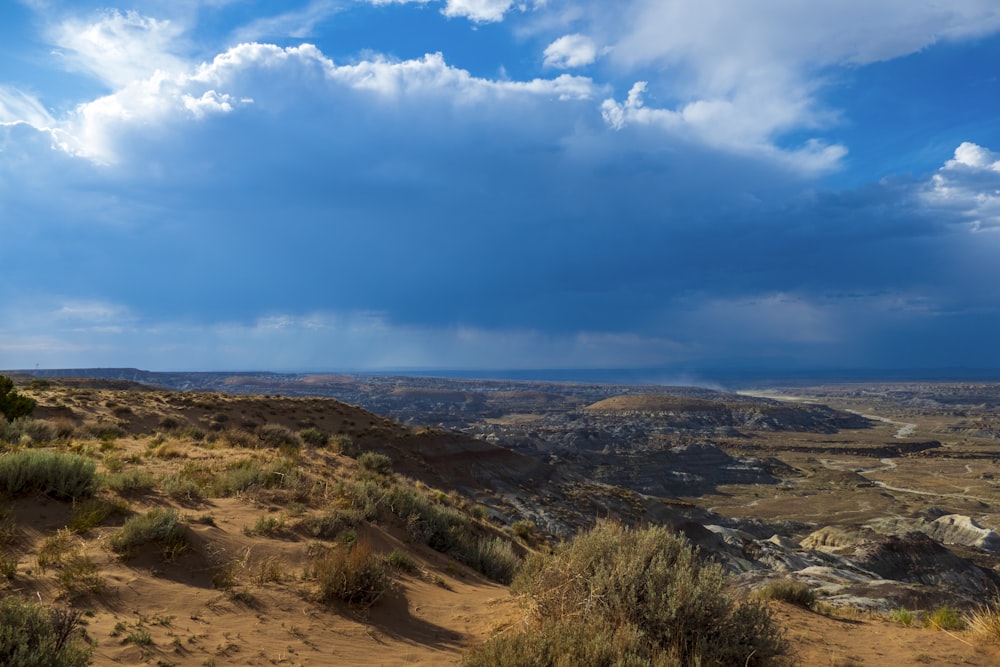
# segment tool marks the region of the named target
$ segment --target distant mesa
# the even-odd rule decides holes
[[[615,396],[596,402],[584,408],[585,411],[599,413],[632,412],[698,412],[716,410],[724,407],[722,402],[686,396],[656,393],[640,393]]]

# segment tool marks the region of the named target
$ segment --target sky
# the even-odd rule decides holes
[[[994,0],[699,0],[132,0],[9,0],[0,4],[0,369],[134,367],[152,370],[319,370],[638,368],[1000,368],[1000,5]]]

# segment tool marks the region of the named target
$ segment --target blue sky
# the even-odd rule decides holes
[[[152,370],[574,368],[1000,368],[1000,8],[994,0],[847,0],[819,3],[778,0],[523,0],[150,0],[109,5],[102,1],[24,0],[0,4],[0,368],[134,366]]]

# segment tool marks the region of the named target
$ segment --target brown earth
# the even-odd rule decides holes
[[[523,613],[506,589],[450,558],[408,539],[401,526],[364,524],[357,531],[378,553],[404,552],[418,565],[414,573],[395,572],[389,595],[368,609],[319,602],[306,571],[314,541],[294,527],[301,513],[319,510],[319,505],[277,493],[247,493],[233,497],[178,501],[156,489],[127,499],[134,513],[160,506],[178,508],[192,534],[194,547],[171,562],[148,548],[131,559],[120,559],[107,546],[120,520],[71,537],[71,549],[93,561],[101,584],[98,592],[67,592],[59,582],[60,566],[39,567],[39,548],[68,522],[73,506],[38,496],[19,498],[6,505],[18,530],[12,549],[19,561],[16,576],[3,587],[3,593],[81,608],[97,665],[455,665],[468,647],[521,622]],[[106,460],[132,461],[158,478],[189,465],[220,468],[250,452],[210,446],[207,436],[231,428],[251,429],[270,423],[349,436],[358,447],[389,453],[398,473],[440,489],[457,505],[472,505],[461,493],[484,491],[484,480],[496,475],[546,478],[537,462],[484,442],[424,429],[413,429],[333,400],[152,391],[134,386],[77,383],[30,390],[41,404],[36,416],[77,426],[99,423],[119,425],[128,435],[113,440],[75,439],[69,448]],[[869,433],[757,435],[727,443],[729,450],[778,454],[801,474],[785,486],[721,489],[718,495],[689,500],[723,509],[729,515],[851,524],[877,516],[912,514],[942,503],[957,509],[978,509],[988,526],[1000,527],[993,509],[995,463],[983,457],[934,459],[934,476],[927,476],[927,457],[916,454],[894,458],[891,466],[857,449],[897,444],[895,424],[885,423]],[[773,609],[792,646],[791,664],[832,666],[933,664],[1000,665],[1000,651],[967,633],[905,627],[884,617],[855,615],[841,609],[828,616],[777,602]],[[354,459],[330,451],[308,451],[299,462],[317,476],[335,480],[357,474]],[[269,535],[247,534],[250,527],[271,516],[287,526]],[[955,453],[985,450],[983,440],[944,442]],[[918,436],[936,435],[945,422],[918,419]],[[223,565],[232,570],[233,585],[218,588],[212,581]],[[807,450],[782,453],[782,442]],[[899,491],[874,486],[872,481],[907,490]],[[484,533],[502,528],[483,522]]]

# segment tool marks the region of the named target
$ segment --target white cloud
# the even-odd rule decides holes
[[[552,42],[544,51],[544,66],[565,69],[585,66],[593,63],[597,57],[597,47],[593,40],[586,36],[579,34],[569,34],[561,37]]]
[[[443,12],[446,16],[455,17],[466,17],[475,22],[497,22],[503,20],[505,14],[514,4],[513,0],[448,0]]]
[[[340,67],[311,44],[285,48],[267,44],[247,43],[238,45],[195,68],[179,64],[172,70],[158,69],[146,78],[131,80],[115,92],[80,105],[67,117],[57,121],[45,114],[40,104],[15,91],[0,91],[0,103],[9,117],[23,116],[54,130],[54,145],[74,155],[84,156],[100,164],[113,164],[119,159],[120,142],[131,128],[142,128],[146,134],[167,123],[187,118],[198,120],[212,114],[227,114],[246,104],[293,104],[297,95],[312,94],[317,86],[328,89],[331,95],[345,95],[350,91],[366,91],[393,98],[433,96],[460,105],[481,104],[492,101],[530,97],[563,100],[589,100],[600,92],[589,78],[563,74],[555,78],[524,81],[491,80],[472,76],[468,71],[448,65],[440,53],[430,54],[418,59],[395,61],[379,57]]]
[[[246,42],[277,37],[289,37],[299,39],[309,38],[315,35],[317,25],[344,9],[344,2],[335,0],[314,0],[302,9],[291,11],[275,16],[257,19],[237,31],[234,36],[237,41]],[[375,2],[372,4],[385,4],[385,2]],[[429,0],[417,0],[424,2]]]
[[[86,22],[74,19],[63,22],[52,30],[52,35],[67,68],[86,72],[112,88],[120,88],[149,77],[157,71],[175,72],[184,68],[184,60],[176,54],[177,44],[183,33],[182,27],[169,21],[147,17],[131,11],[124,14],[116,11],[108,11],[97,22]]]
[[[55,125],[54,120],[47,109],[36,98],[21,91],[0,85],[0,123],[24,122],[39,128],[51,127]]]
[[[958,214],[961,219],[967,220],[972,231],[1000,231],[1000,155],[971,142],[964,142],[955,149],[953,159],[948,160],[931,178],[923,194],[923,200],[933,208]]]
[[[791,168],[813,173],[835,169],[847,151],[843,146],[826,144],[818,140],[807,140],[802,146],[792,149],[778,148],[772,140],[783,131],[794,128],[796,117],[792,110],[780,104],[773,104],[775,97],[751,108],[740,100],[693,101],[676,110],[645,106],[644,96],[649,84],[642,80],[633,85],[624,101],[606,99],[601,106],[603,119],[612,129],[619,130],[631,125],[655,127],[716,148],[768,159]]]
[[[839,117],[818,100],[830,67],[851,67],[907,55],[941,41],[975,38],[1000,31],[1000,7],[992,0],[957,0],[947,3],[913,2],[909,0],[843,0],[839,2],[790,2],[786,0],[707,0],[700,2],[652,0],[625,0],[616,3],[586,2],[586,17],[578,21],[597,42],[609,45],[609,60],[625,76],[632,72],[647,82],[643,90],[650,98],[649,107],[611,100],[605,107],[605,115],[616,128],[635,123],[655,124],[668,134],[682,133],[718,147],[743,152],[754,150],[798,167],[823,169],[837,166],[845,151],[842,147],[807,144],[791,151],[779,148],[781,137],[790,133],[829,128]],[[655,103],[659,96],[670,102]]]

